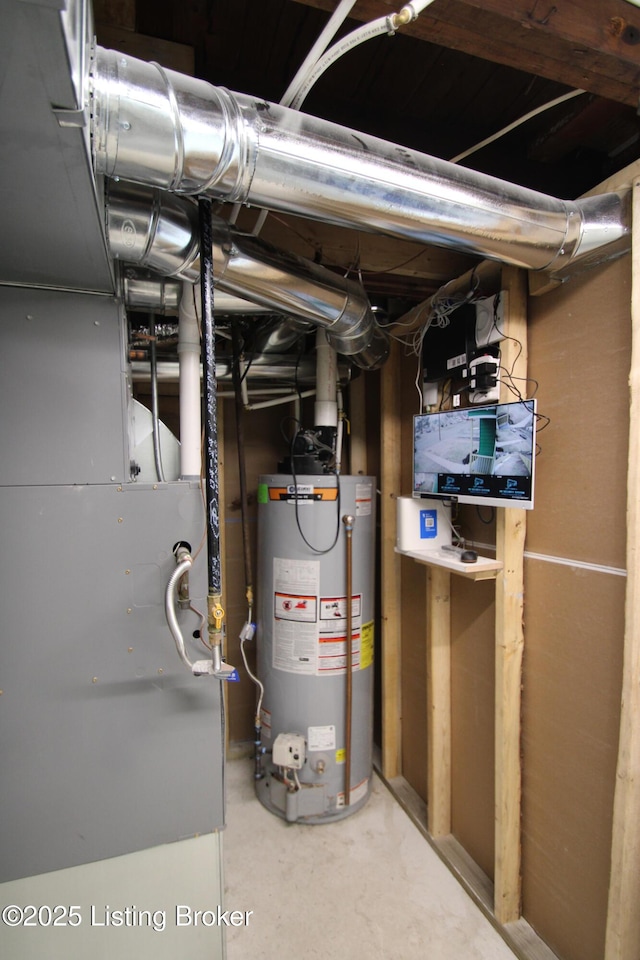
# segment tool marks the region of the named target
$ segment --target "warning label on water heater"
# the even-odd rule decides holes
[[[370,516],[372,512],[372,484],[356,484],[356,517]]]
[[[274,611],[276,618],[302,622],[311,622],[315,623],[317,618],[317,600],[316,596],[275,592],[275,598]]]
[[[320,561],[274,558],[273,635],[272,667],[292,673],[319,676],[333,676],[345,674],[347,670],[347,625],[348,601],[346,596],[320,596]],[[373,623],[362,623],[363,599],[361,593],[351,596],[351,670],[365,670],[373,661]]]
[[[294,560],[273,558],[274,598],[273,642],[272,663],[274,668],[293,673],[315,675],[317,669],[318,651],[318,604],[320,565],[318,560]]]

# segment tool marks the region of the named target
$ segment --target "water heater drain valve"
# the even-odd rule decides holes
[[[299,734],[285,733],[279,733],[273,744],[272,756],[272,760],[275,765],[290,769],[298,770],[302,769],[306,759],[306,746],[304,736]]]

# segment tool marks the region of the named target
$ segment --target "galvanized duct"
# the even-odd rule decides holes
[[[247,381],[251,388],[280,389],[287,387],[313,385],[316,381],[316,362],[313,355],[300,357],[272,354],[264,354],[253,358],[247,376]],[[158,382],[177,381],[179,377],[178,363],[174,361],[159,361],[157,365]],[[216,379],[219,383],[232,384],[232,359],[228,356],[217,358],[216,367]],[[131,366],[133,381],[148,381],[150,377],[150,364],[146,361],[132,361]],[[338,359],[338,377],[340,384],[344,387],[350,382],[351,370],[347,363]]]
[[[158,276],[136,271],[131,268],[126,268],[121,277],[122,295],[125,304],[130,310],[142,312],[151,312],[165,316],[177,316],[182,292],[182,284],[178,281],[166,280]]]
[[[182,282],[161,277],[148,271],[140,271],[127,266],[122,275],[122,294],[125,305],[132,310],[142,312],[152,312],[166,316],[177,316],[182,292]],[[218,290],[216,294],[216,314],[221,317],[267,315],[274,313],[269,308]]]
[[[611,193],[578,201],[562,201],[274,104],[212,86],[203,81],[97,47],[93,71],[93,150],[97,172],[177,192],[255,205],[340,225],[456,249],[531,269],[560,271],[578,258],[606,258],[611,244],[626,245],[628,228],[625,198]]]
[[[375,369],[387,360],[388,338],[378,325],[365,294],[359,285],[320,266],[277,250],[259,239],[236,232],[224,221],[213,218],[212,233],[216,288],[244,298],[299,321],[323,327],[332,346],[364,369]],[[199,258],[192,238],[196,235],[197,208],[190,200],[131,184],[119,182],[110,185],[106,198],[107,237],[112,256],[167,275],[180,277],[194,283],[199,275]]]

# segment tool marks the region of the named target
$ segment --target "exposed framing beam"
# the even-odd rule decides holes
[[[393,341],[389,359],[381,371],[381,577],[383,586],[381,602],[382,692],[382,769],[385,777],[391,779],[401,774],[401,615],[400,606],[401,590],[400,557],[395,551],[397,526],[396,502],[401,490],[401,387],[399,343]]]
[[[100,45],[146,61],[157,61],[167,68],[188,75],[194,75],[194,51],[192,47],[183,44],[143,35],[121,27],[103,23],[96,25],[96,37]]]
[[[640,954],[640,651],[640,559],[638,551],[640,543],[640,178],[633,185],[632,270],[632,341],[630,383],[630,420],[627,492],[627,568],[621,721],[613,819],[611,868],[605,949],[605,960],[636,960]]]
[[[558,0],[553,4],[544,0],[437,0],[414,23],[402,28],[402,32],[430,42],[552,80],[636,107],[640,82],[640,48],[635,39],[640,33],[640,10],[622,0]],[[369,21],[388,14],[402,6],[394,0],[359,0],[351,14],[356,20]],[[328,11],[335,10],[335,0],[296,0],[301,3]]]
[[[496,579],[495,646],[495,825],[494,908],[496,918],[501,925],[520,919],[521,901],[521,697],[524,639],[523,610],[524,584],[524,550],[526,530],[526,513],[513,507],[497,510],[496,533],[496,557],[504,564]],[[506,265],[503,270],[503,285],[506,295],[504,331],[507,337],[501,345],[501,367],[515,377],[526,377],[527,361],[526,273]],[[503,383],[501,401],[509,400]]]
[[[427,580],[426,603],[427,646],[427,708],[428,714],[427,737],[427,820],[429,833],[435,838],[446,836],[451,833],[451,630],[450,623],[451,601],[451,572],[436,566],[428,566],[426,573]]]
[[[473,260],[470,255],[447,249],[427,246],[409,241],[395,240],[391,246],[388,237],[335,226],[287,214],[270,213],[260,234],[263,239],[275,246],[342,272],[358,270],[368,291],[382,294],[396,292],[398,296],[413,297],[427,297],[446,280],[468,269]],[[257,211],[244,209],[238,220],[238,226],[249,233],[254,229]]]

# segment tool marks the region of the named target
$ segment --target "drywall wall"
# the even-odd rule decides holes
[[[452,831],[454,835],[487,875],[493,879],[494,843],[494,704],[495,692],[494,669],[494,601],[495,590],[493,581],[469,581],[452,576],[451,624],[452,628],[451,667],[452,706]]]
[[[630,348],[630,262],[626,258],[587,273],[529,304],[529,374],[539,382],[539,409],[551,422],[539,435],[536,507],[528,521],[525,574],[525,647],[523,689],[523,914],[560,956],[569,960],[600,960],[604,952],[612,815],[619,722],[624,619],[629,352]]]

